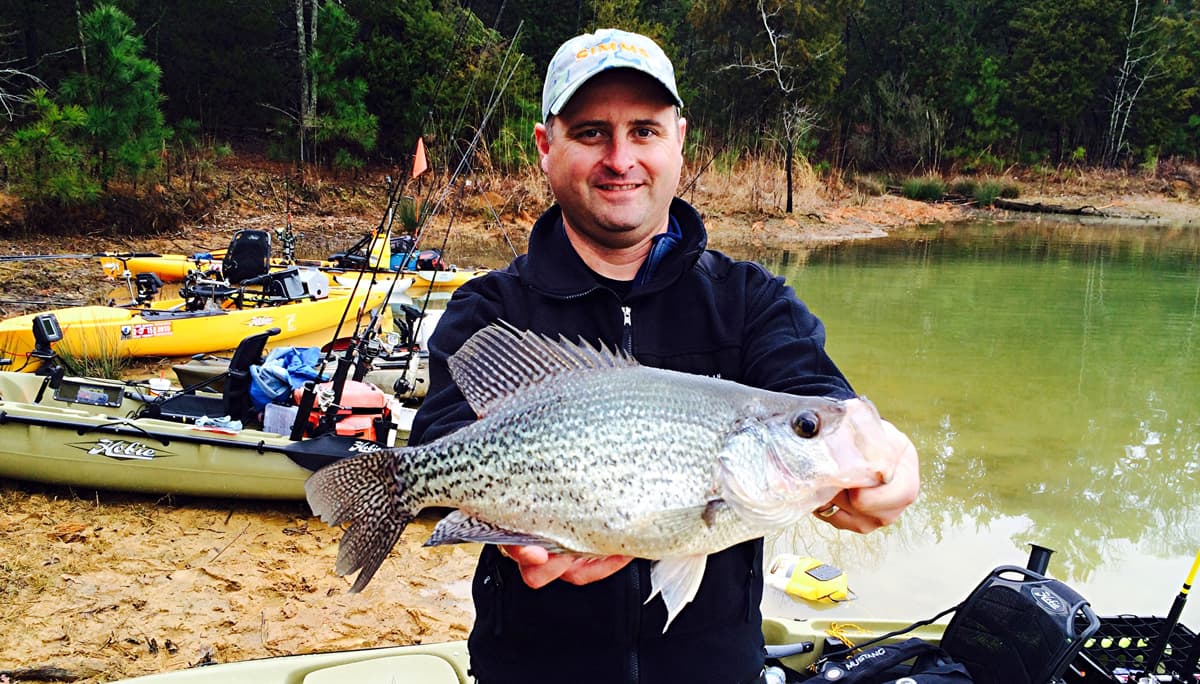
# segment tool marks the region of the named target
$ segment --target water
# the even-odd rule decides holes
[[[912,437],[922,457],[923,494],[896,525],[868,536],[837,532],[814,521],[774,541],[769,552],[811,555],[844,568],[858,600],[829,609],[835,615],[919,619],[959,602],[997,564],[1024,565],[1032,542],[1054,549],[1048,571],[1088,597],[1099,614],[1165,615],[1182,587],[1200,542],[1200,235],[1179,229],[1027,224],[950,226],[796,253],[751,255],[785,278],[827,325],[829,350],[860,393],[874,400],[884,415]],[[784,600],[767,603],[778,612],[812,614],[812,608]],[[1200,630],[1200,599],[1185,609],[1183,623]]]

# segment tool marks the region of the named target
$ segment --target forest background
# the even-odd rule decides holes
[[[204,210],[204,203],[177,193],[190,191],[221,158],[248,148],[316,172],[349,177],[377,165],[406,172],[419,136],[424,138],[432,166],[511,175],[535,170],[531,130],[539,115],[541,76],[558,43],[578,32],[613,25],[653,35],[674,60],[689,123],[688,160],[694,168],[730,169],[747,156],[770,160],[786,170],[789,184],[797,164],[818,178],[882,171],[910,174],[1002,174],[1018,166],[1036,173],[1097,166],[1142,171],[1163,163],[1194,163],[1200,153],[1200,5],[1194,0],[499,0],[190,0],[121,0],[107,5],[77,0],[1,0],[0,13],[0,161],[6,188],[23,210],[0,223],[4,232],[60,230],[67,211],[76,225],[113,225],[121,215],[128,229],[177,227]],[[129,211],[131,196],[143,210]]]

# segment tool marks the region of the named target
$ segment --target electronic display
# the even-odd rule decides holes
[[[35,338],[39,341],[47,343],[52,343],[60,341],[63,336],[61,328],[56,318],[53,314],[40,314],[34,318],[34,330]]]

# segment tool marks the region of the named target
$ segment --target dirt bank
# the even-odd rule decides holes
[[[50,487],[0,480],[0,655],[0,672],[17,681],[35,673],[65,675],[82,682],[101,682],[132,675],[283,654],[465,638],[471,621],[469,583],[475,549],[459,547],[422,548],[432,520],[416,521],[364,593],[347,595],[348,582],[332,573],[339,533],[311,517],[303,503],[264,503],[151,497]],[[808,193],[791,216],[775,211],[753,211],[725,200],[726,191],[715,184],[688,197],[704,212],[717,248],[778,247],[885,235],[896,227],[977,218],[1004,219],[1006,214],[949,204],[930,204],[845,190]],[[9,241],[2,251],[11,254],[117,251],[193,252],[225,245],[236,228],[284,226],[288,213],[260,181],[247,185],[208,222],[174,233],[139,239],[97,236]],[[1020,199],[1072,207],[1088,206],[1132,222],[1200,227],[1200,203],[1190,189],[1150,182],[1090,185],[1074,182],[1027,184]],[[80,259],[0,263],[0,296],[5,316],[51,303],[98,301],[114,287],[91,261]],[[383,190],[326,187],[322,195],[337,201],[291,205],[293,228],[303,234],[299,256],[318,257],[345,247],[376,226]],[[451,261],[464,265],[499,265],[511,257],[510,242],[520,251],[539,197],[519,202],[500,200],[502,220],[490,220],[477,211],[450,228],[447,249]],[[442,225],[428,246],[439,246],[447,231]]]

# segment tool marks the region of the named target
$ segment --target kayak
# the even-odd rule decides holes
[[[429,383],[427,344],[444,310],[440,309],[430,309],[421,316],[417,329],[411,335],[412,339],[403,341],[392,351],[386,350],[371,361],[370,369],[362,379],[388,392],[393,392],[401,401],[420,400],[426,395]],[[209,355],[197,356],[186,362],[172,365],[172,369],[179,383],[184,386],[206,383],[216,392],[224,388],[220,376],[228,370],[230,358]]]
[[[63,338],[56,348],[59,353],[82,358],[185,356],[233,349],[247,334],[274,327],[282,330],[273,343],[335,327],[345,314],[356,320],[384,302],[389,290],[388,283],[359,288],[331,287],[323,298],[296,298],[278,304],[240,308],[205,307],[193,310],[186,300],[177,298],[157,301],[140,308],[95,305],[64,308],[52,311],[62,328]],[[5,358],[10,362],[0,370],[34,371],[41,365],[34,354],[35,344],[32,328],[36,313],[0,320],[0,364]]]
[[[118,680],[123,684],[327,684],[469,684],[474,680],[468,675],[469,657],[465,640],[436,644],[423,644],[272,657],[233,663],[220,664]],[[781,618],[764,618],[762,629],[768,645],[812,644],[805,652],[782,658],[782,664],[801,672],[821,654],[826,636],[843,631],[831,620],[801,620]],[[899,621],[854,619],[853,623],[860,629],[864,639],[909,625]],[[936,642],[942,628],[935,624],[904,635],[900,639],[916,636]]]
[[[128,257],[117,255],[103,255],[97,258],[103,272],[111,278],[122,278],[127,270],[130,274],[147,273],[154,273],[164,282],[182,282],[190,271],[204,271],[219,266],[224,250],[194,255],[174,254],[163,254],[141,255]]]
[[[363,377],[363,381],[374,385],[387,392],[395,392],[400,400],[422,399],[428,390],[428,377],[427,356],[416,353],[390,358],[375,359],[371,370]],[[211,381],[210,387],[217,392],[224,388],[219,376],[228,370],[229,359],[224,357],[205,356],[172,366],[172,370],[181,386],[195,385]]]
[[[148,382],[125,382],[95,378],[64,377],[57,388],[50,388],[44,377],[28,373],[0,372],[0,477],[60,485],[149,493],[220,497],[304,500],[304,483],[312,472],[289,457],[297,443],[284,434],[266,429],[238,429],[141,416],[145,408],[167,391],[150,389]],[[405,441],[414,410],[398,409],[392,414],[400,444]]]
[[[182,282],[190,272],[220,268],[222,251],[199,255],[165,254],[119,258],[111,256],[97,257],[104,273],[113,278],[122,278],[126,270],[133,275],[140,273],[154,273],[164,282]],[[379,270],[374,272],[391,274],[398,273],[402,277],[413,279],[413,289],[420,291],[449,291],[457,288],[468,281],[487,273],[490,269],[461,269],[450,267],[444,270],[420,269]],[[293,265],[341,273],[357,273],[357,270],[342,268],[332,261],[300,260],[287,264],[275,257],[271,262],[271,268],[280,269]]]
[[[477,269],[461,270],[453,269],[451,270],[403,270],[399,272],[404,276],[413,278],[412,290],[450,291],[456,289],[470,280],[488,273],[490,269]]]

